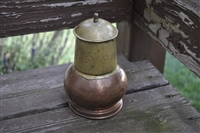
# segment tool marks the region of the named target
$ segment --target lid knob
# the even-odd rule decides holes
[[[96,23],[98,22],[98,18],[99,14],[98,13],[94,13],[94,17],[93,22]]]

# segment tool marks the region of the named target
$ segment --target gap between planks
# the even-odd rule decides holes
[[[10,76],[6,75],[1,77],[7,80],[12,80],[10,79],[17,80],[15,79],[19,80],[13,84],[13,82],[7,82],[8,84],[4,84],[3,89],[1,88],[2,95],[1,104],[2,111],[1,116],[1,121],[35,114],[58,109],[68,107],[68,98],[64,90],[63,83],[64,73],[69,65],[63,65],[59,66],[33,70],[25,72],[15,74],[18,76]],[[152,64],[147,61],[141,61],[133,63],[128,61],[121,55],[118,56],[118,61],[121,66],[126,72],[129,81],[127,90],[127,94],[146,90],[162,86],[168,85],[168,82],[163,76],[156,68],[152,66]],[[29,86],[20,88],[18,92],[8,92],[4,93],[7,89],[11,89],[17,90],[18,88],[16,86],[20,87],[21,82],[24,84],[23,80],[30,82],[33,81],[37,86],[37,83],[42,81],[38,87],[34,88],[34,84],[30,89]],[[30,75],[32,80],[27,79]],[[48,84],[50,80],[52,84]],[[55,78],[51,78],[52,75]],[[36,79],[31,77],[37,77]],[[11,79],[7,78],[12,77]],[[23,74],[24,78],[22,76]]]
[[[1,131],[6,132],[14,133],[15,132],[100,132],[136,132],[134,133],[143,132],[194,132],[199,132],[200,120],[200,115],[197,110],[192,107],[172,86],[168,85],[163,87],[156,88],[149,90],[128,94],[124,96],[124,105],[121,111],[115,116],[111,118],[103,120],[92,120],[86,119],[74,114],[69,108],[64,108],[46,112],[36,114],[13,119],[7,120],[2,121]]]

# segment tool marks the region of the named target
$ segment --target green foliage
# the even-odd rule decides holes
[[[72,30],[65,30],[61,31],[49,32],[43,33],[26,35],[13,37],[9,37],[7,38],[1,39],[0,48],[0,53],[1,59],[0,57],[1,66],[0,70],[1,74],[13,72],[17,71],[21,71],[31,69],[43,67],[71,62],[73,62],[74,52],[74,37],[72,33]]]
[[[192,72],[186,67],[171,55],[172,54],[167,53],[166,57],[165,72],[164,74],[169,81],[185,98],[199,111],[200,111],[200,78],[199,78]]]

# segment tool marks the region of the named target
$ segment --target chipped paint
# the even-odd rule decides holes
[[[183,22],[189,26],[192,25],[194,25],[194,22],[187,16],[189,15],[187,15],[182,12],[181,12],[178,14],[180,18],[181,18]],[[186,20],[187,20],[187,21],[186,22]]]
[[[175,23],[173,20],[166,16],[165,17],[166,21],[170,22],[171,23]]]
[[[184,8],[186,11],[187,9],[194,13],[198,16],[200,17],[200,9],[199,11],[200,5],[198,4],[197,3],[196,7],[190,4],[188,4],[188,2],[189,0],[188,1],[186,0],[187,1],[181,0],[175,0],[173,1],[177,3],[175,4],[181,8]],[[198,1],[199,3],[199,0],[195,0]]]
[[[166,28],[170,33],[173,32],[181,34],[183,38],[188,38],[188,37],[182,30],[181,31],[179,27],[181,26],[178,24],[175,25],[168,22],[164,19],[157,15],[153,10],[154,9],[145,8],[144,13],[144,18],[149,22],[154,21],[152,22],[159,23],[163,26],[160,27]]]
[[[31,23],[36,23],[38,21],[28,21],[24,23],[28,24]]]
[[[63,22],[62,25],[66,24],[66,22]]]
[[[149,27],[154,34],[157,34],[157,31],[160,29],[161,25],[160,23],[156,23],[154,24],[149,24]]]
[[[200,77],[200,55],[198,51],[200,50],[198,38],[199,39],[196,34],[198,34],[199,25],[198,25],[200,14],[199,9],[197,14],[197,12],[191,12],[195,10],[188,10],[188,6],[186,5],[181,5],[176,3],[177,1],[182,3],[183,4],[182,0],[165,1],[161,0],[145,0],[146,4],[146,8],[144,8],[143,13],[143,16],[140,17],[143,19],[137,19],[136,17],[135,23],[140,27],[143,29],[155,40],[163,47],[169,52],[172,54],[190,69],[194,72]],[[187,4],[187,0],[183,0],[186,2]],[[138,15],[143,12],[139,12]]]
[[[185,24],[189,26],[194,25],[194,22],[187,16],[189,15],[187,15],[183,12],[182,11],[178,12],[179,11],[171,10],[167,9],[167,11],[175,16],[180,17],[178,18],[182,18],[181,19]]]
[[[60,19],[62,18],[56,17],[54,18],[41,19],[40,22],[44,22],[55,21]]]
[[[49,7],[53,7],[51,8],[58,7],[69,7],[77,5],[82,5],[80,6],[87,5],[92,5],[104,3],[112,2],[112,0],[101,0],[103,1],[95,0],[88,0],[84,1],[72,2],[60,3],[48,4],[44,4],[41,6]]]
[[[12,17],[19,18],[20,17],[22,13],[10,12],[1,12],[1,15],[3,15],[7,17]]]
[[[181,43],[184,48],[184,49],[189,55],[195,59],[200,62],[200,58],[197,58],[196,53],[195,53],[190,50],[189,49],[185,43],[181,41],[180,43]]]
[[[53,7],[51,8],[56,7],[70,7],[76,4],[80,4],[85,5],[87,4],[83,2],[68,2],[66,3],[60,3],[48,4],[44,4],[41,6],[49,7]]]
[[[193,46],[194,49],[198,49],[198,47],[197,46]]]
[[[155,0],[156,5],[157,4],[162,3],[162,0]]]
[[[179,54],[174,54],[172,55],[184,64],[191,70],[195,73],[196,73],[196,75],[200,77],[200,66],[197,62],[193,60],[193,58],[187,55],[182,54],[178,53]]]
[[[146,0],[147,5],[150,5],[152,2],[152,0]]]
[[[169,42],[169,46],[168,44],[170,50],[171,50],[172,53],[177,53],[179,51],[176,50],[171,42]]]
[[[71,17],[77,17],[82,15],[84,13],[78,12],[80,13],[72,14]]]
[[[168,38],[170,34],[168,31],[162,28],[161,27],[159,31],[158,29],[158,37],[151,35],[154,39],[160,43],[164,44],[166,49],[168,46],[172,52],[173,53],[177,53],[177,51],[174,47],[172,43],[168,41]],[[200,62],[200,57],[199,59],[196,55],[196,53],[192,52],[187,46],[184,42],[180,41],[179,44],[180,42],[186,52],[192,57],[196,60]],[[193,48],[198,48],[194,46]]]
[[[168,42],[167,38],[169,37],[170,33],[164,29],[162,27],[159,31],[159,39],[164,43],[166,47],[168,46]]]
[[[191,40],[190,39],[186,41],[189,42],[187,43],[191,44]]]

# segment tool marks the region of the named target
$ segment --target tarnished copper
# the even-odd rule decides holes
[[[74,33],[76,37],[75,59],[74,64],[71,65],[66,72],[64,82],[65,89],[68,95],[70,100],[69,105],[72,111],[79,115],[87,118],[96,119],[102,119],[110,117],[118,113],[122,107],[123,103],[122,98],[126,91],[127,85],[127,80],[126,75],[122,68],[117,65],[116,44],[115,39],[118,33],[117,29],[113,26],[108,21],[98,18],[98,14],[95,13],[93,19],[86,20],[81,23],[74,29]]]

